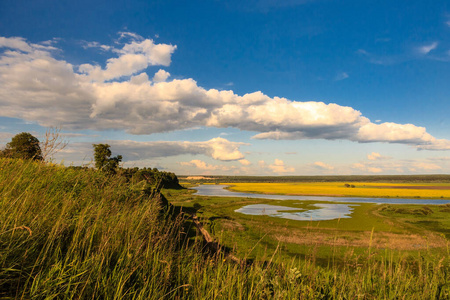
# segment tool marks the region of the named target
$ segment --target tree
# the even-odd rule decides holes
[[[14,158],[29,159],[38,160],[42,160],[42,153],[41,149],[39,145],[39,140],[31,134],[26,132],[21,133],[16,135],[12,138],[11,142],[7,144],[5,149],[2,153],[3,156]]]
[[[103,171],[109,174],[115,174],[120,162],[122,161],[122,155],[114,156],[116,157],[111,157],[110,145],[106,144],[93,144],[94,149],[94,153],[95,167],[99,170]]]
[[[46,132],[44,137],[44,141],[40,143],[40,145],[42,152],[42,159],[45,161],[51,161],[54,155],[65,148],[68,144],[68,142],[64,140],[61,131],[61,127],[51,127],[46,130]]]

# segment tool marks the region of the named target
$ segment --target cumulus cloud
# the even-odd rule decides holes
[[[151,82],[145,70],[151,66],[169,66],[176,46],[167,44],[157,44],[153,41],[128,32],[122,32],[119,41],[132,37],[132,42],[125,43],[109,52],[118,56],[107,59],[104,67],[92,64],[83,64],[77,67],[53,56],[54,46],[28,43],[24,38],[0,38],[0,47],[9,49],[0,54],[0,115],[33,121],[43,126],[62,125],[69,130],[91,129],[98,130],[123,130],[132,134],[150,134],[205,126],[221,128],[229,127],[255,132],[254,139],[342,139],[360,142],[380,142],[409,144],[424,150],[450,150],[450,140],[438,140],[426,132],[425,128],[409,124],[384,123],[374,124],[356,109],[332,103],[316,102],[301,102],[279,97],[270,97],[258,91],[240,96],[229,90],[203,89],[192,78],[167,81],[169,73],[160,69]],[[231,152],[229,160],[242,159],[241,154]]]
[[[175,141],[165,141],[143,142],[139,142],[127,140],[107,141],[118,153],[127,153],[134,158],[164,157],[185,154],[190,154],[195,155],[200,154],[205,155],[217,160],[226,161],[236,161],[244,159],[244,155],[239,151],[239,147],[247,144],[236,142],[231,142],[225,139],[219,137],[203,142]]]
[[[383,172],[383,169],[381,167],[377,167],[361,163],[355,163],[351,165],[351,168],[360,170],[365,172],[374,173],[379,173]]]
[[[389,159],[389,157],[385,156],[383,156],[379,153],[375,152],[371,152],[373,153],[367,155],[367,158],[370,160],[382,160]]]
[[[155,82],[163,82],[167,80],[170,76],[170,73],[164,70],[161,69],[154,75],[153,80]]]
[[[164,44],[155,44],[152,40],[146,39],[140,42],[136,41],[124,45],[122,49],[114,50],[120,55],[116,58],[111,58],[107,60],[106,66],[104,69],[97,65],[87,64],[80,65],[78,69],[82,73],[87,74],[88,79],[92,81],[101,81],[99,82],[120,78],[124,76],[129,76],[145,69],[150,66],[161,65],[168,66],[171,62],[171,56],[177,47],[175,46]]]
[[[242,165],[247,166],[251,165],[251,162],[246,159],[242,159],[238,161],[242,164]]]
[[[318,162],[313,163],[313,166],[320,169],[325,170],[334,170],[334,167],[330,165],[320,161],[316,161]]]
[[[214,165],[206,163],[206,162],[199,160],[192,160],[189,162],[180,162],[180,165],[190,167],[194,167],[201,170],[210,171],[218,171],[216,170],[225,171],[229,171],[237,168],[234,166]]]
[[[280,174],[281,173],[291,173],[295,172],[295,169],[292,167],[287,167],[283,161],[278,159],[275,159],[274,163],[269,165],[268,166],[269,169],[273,171],[272,172]]]
[[[243,154],[239,151],[239,147],[247,144],[235,142],[232,142],[222,138],[215,138],[210,140],[201,142],[177,141],[160,141],[140,142],[128,140],[112,140],[102,142],[109,144],[113,152],[123,155],[124,161],[137,161],[145,159],[157,158],[161,158],[180,155],[204,155],[220,161],[238,161],[245,165],[246,161]],[[74,161],[79,161],[91,158],[78,156],[92,153],[92,143],[70,143],[67,147],[58,154],[57,160]]]

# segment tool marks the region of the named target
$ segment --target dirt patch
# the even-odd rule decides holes
[[[442,237],[435,235],[430,235],[424,236],[413,234],[397,234],[385,232],[375,233],[371,236],[371,232],[344,232],[328,231],[321,229],[308,229],[295,232],[291,232],[287,234],[279,233],[272,237],[281,242],[306,245],[317,245],[363,247],[369,247],[380,249],[415,250],[431,248],[437,248],[446,247],[447,241]]]
[[[245,229],[241,224],[235,221],[231,220],[224,220],[220,222],[222,223],[221,224],[222,228],[223,229],[227,231],[244,231]]]

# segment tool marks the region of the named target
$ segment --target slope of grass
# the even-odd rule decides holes
[[[345,299],[426,299],[449,298],[449,262],[444,257],[431,262],[406,256],[378,261],[372,260],[370,254],[364,258],[349,254],[343,264],[337,265],[332,262],[324,268],[317,265],[313,259],[299,260],[284,260],[276,253],[246,266],[230,262],[221,255],[207,255],[197,238],[188,238],[189,222],[185,216],[163,211],[158,198],[150,198],[140,183],[132,184],[120,177],[108,177],[91,170],[79,170],[18,160],[0,159],[0,299],[7,299]],[[182,193],[176,190],[173,197],[179,197]]]

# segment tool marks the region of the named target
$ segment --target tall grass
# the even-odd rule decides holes
[[[202,242],[189,240],[186,235],[190,223],[181,215],[177,216],[163,211],[157,199],[152,199],[143,192],[141,185],[128,183],[120,177],[108,177],[91,170],[77,170],[27,161],[0,159],[0,298],[6,299],[234,299],[449,299],[449,262],[445,258],[432,261],[388,258],[380,261],[349,255],[346,263],[322,268],[316,265],[313,259],[284,261],[276,254],[251,264],[238,264],[229,261],[222,255],[209,255],[204,253]]]

